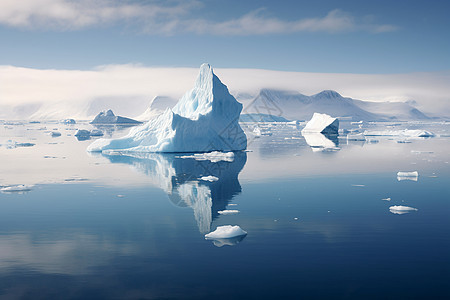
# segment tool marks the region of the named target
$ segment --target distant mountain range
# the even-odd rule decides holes
[[[325,113],[334,117],[347,118],[357,121],[361,120],[368,121],[397,120],[422,120],[430,118],[410,104],[402,102],[377,102],[365,101],[344,97],[335,91],[329,90],[325,90],[317,94],[311,96],[307,96],[297,92],[280,90],[262,89],[257,96],[252,99],[248,97],[237,98],[244,104],[243,114],[268,114],[285,118],[291,120],[309,120],[312,116],[314,112]]]

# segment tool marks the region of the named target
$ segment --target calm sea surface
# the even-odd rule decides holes
[[[49,123],[4,123],[0,127],[0,230],[0,298],[11,299],[450,299],[450,124],[441,122],[364,124],[363,130],[425,129],[437,135],[431,139],[409,139],[396,136],[374,136],[365,141],[349,141],[345,138],[329,139],[323,136],[303,137],[300,132],[301,125],[261,125],[263,135],[258,137],[251,133],[256,124],[244,124],[249,138],[249,152],[236,152],[233,160],[216,162],[179,157],[187,154],[110,155],[89,154],[85,150],[92,140],[79,141],[73,136],[76,128],[93,129],[86,123],[68,125]],[[249,234],[234,239],[206,240],[204,235],[223,225],[238,225]],[[107,128],[106,136],[121,136],[128,132],[126,128]],[[419,177],[397,178],[397,171],[418,171]],[[24,184],[30,190],[9,192],[4,188]],[[404,211],[389,210],[393,206],[407,206],[418,210]],[[204,181],[201,176],[217,176],[217,181]],[[60,131],[61,137],[50,137],[49,131]],[[234,214],[219,214],[224,210],[239,210]],[[344,123],[347,128],[358,126]]]

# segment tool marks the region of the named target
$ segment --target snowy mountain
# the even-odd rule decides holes
[[[251,113],[272,114],[270,115],[281,116],[293,120],[309,120],[315,112],[328,114],[334,117],[347,118],[351,118],[356,121],[363,120],[367,121],[384,120],[395,118],[403,120],[420,119],[428,118],[427,116],[407,103],[393,102],[372,102],[343,97],[337,92],[330,90],[325,90],[315,95],[309,96],[293,91],[262,89],[254,99],[250,100],[247,98],[242,100],[244,107],[243,113],[247,114]]]
[[[135,118],[138,120],[145,121],[147,121],[158,115],[162,114],[167,108],[172,108],[176,105],[177,101],[177,100],[174,99],[169,97],[163,96],[155,96],[150,102],[149,106],[145,112]]]

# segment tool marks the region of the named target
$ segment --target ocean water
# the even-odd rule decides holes
[[[434,138],[407,138],[395,136],[374,136],[365,141],[348,141],[344,138],[303,137],[300,132],[301,126],[289,124],[244,124],[249,140],[249,152],[236,152],[233,161],[214,162],[180,157],[186,154],[111,155],[88,154],[85,150],[92,140],[77,140],[73,135],[77,128],[92,128],[86,123],[67,125],[52,123],[5,122],[0,127],[0,234],[0,298],[11,299],[448,299],[450,295],[450,204],[450,123],[441,122],[364,124],[363,130],[423,129],[436,133]],[[239,225],[248,234],[233,239],[206,240],[204,235],[223,225]],[[104,128],[107,137],[124,135],[128,128]],[[397,178],[397,171],[418,171],[419,177]],[[3,188],[21,184],[29,186],[27,191],[9,192]],[[393,206],[406,206],[418,209],[403,213],[389,209]],[[210,182],[199,179],[209,175],[217,177],[217,181]],[[255,126],[261,127],[262,136],[257,137],[252,132]],[[222,210],[239,210],[237,214],[221,215]],[[61,137],[49,137],[49,131],[60,131]],[[343,127],[352,128],[358,126],[344,123]]]

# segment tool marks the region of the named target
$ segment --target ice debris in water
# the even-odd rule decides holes
[[[51,133],[50,131],[50,136],[55,137],[57,137],[61,136],[61,133],[57,131],[52,131]]]
[[[399,181],[406,180],[417,181],[419,175],[417,171],[409,172],[403,172],[401,171],[397,173],[397,180]]]
[[[365,131],[364,134],[366,136],[400,136],[412,138],[416,138],[433,137],[435,136],[435,134],[431,132],[423,130],[410,130],[406,129],[404,130],[395,130],[375,131]]]
[[[391,199],[389,196],[388,198],[384,198],[381,200],[387,201],[391,201]]]
[[[236,214],[240,212],[239,210],[221,210],[223,211],[218,211],[219,214],[223,215],[227,215]]]
[[[224,239],[236,237],[244,235],[247,235],[247,232],[241,229],[240,226],[236,225],[235,226],[229,225],[226,225],[222,226],[218,226],[215,231],[209,233],[205,235],[205,239]]]
[[[198,179],[201,179],[199,180],[214,182],[219,180],[220,179],[214,176],[204,176]]]
[[[315,112],[312,118],[305,126],[302,131],[302,133],[313,133],[332,134],[337,135],[339,130],[339,120],[330,116],[326,114],[316,113]]]
[[[100,139],[90,145],[87,150],[93,152],[100,152],[113,149],[129,152],[200,152],[245,150],[247,145],[247,137],[238,122],[243,106],[229,93],[228,89],[213,72],[212,66],[204,63],[200,68],[200,72],[193,89],[185,94],[172,109],[168,109],[163,113],[141,126],[133,128],[127,136],[117,139]]]
[[[8,186],[0,188],[0,191],[3,192],[20,192],[29,191],[32,189],[33,185],[25,185],[21,184],[23,185],[18,185]]]
[[[232,152],[226,152],[212,151],[214,152],[200,153],[196,153],[192,155],[180,156],[177,157],[180,158],[184,158],[182,159],[192,158],[196,160],[208,160],[214,163],[221,161],[232,162],[234,161],[234,153]]]
[[[391,213],[398,214],[403,214],[408,213],[412,211],[418,211],[418,209],[416,208],[405,206],[390,206],[389,209]]]

